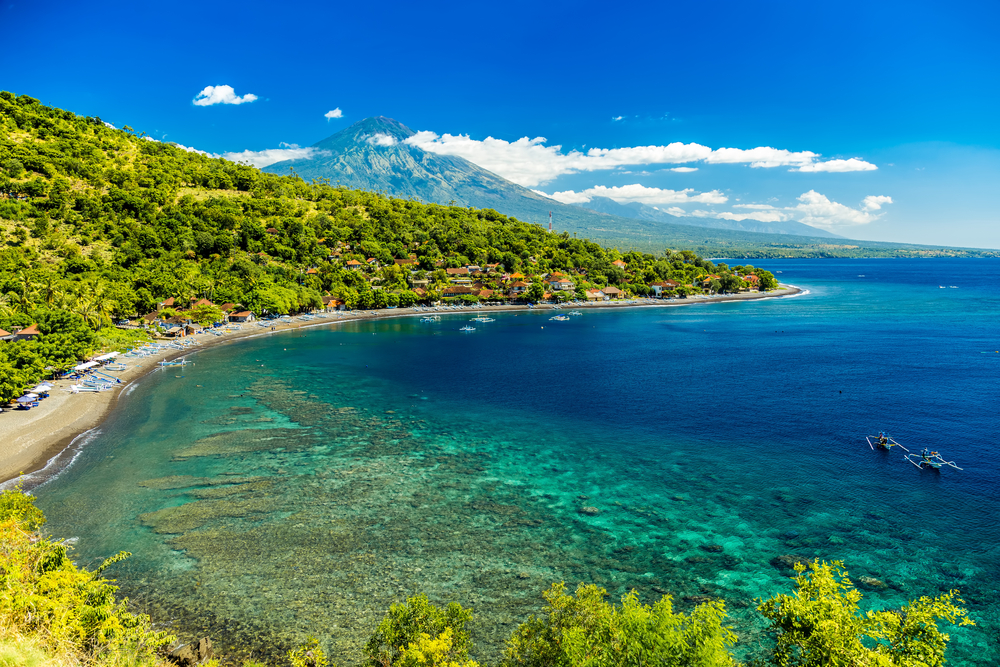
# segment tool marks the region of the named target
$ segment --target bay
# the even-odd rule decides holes
[[[127,548],[134,556],[113,572],[136,603],[189,635],[206,634],[232,650],[276,652],[314,634],[343,662],[357,662],[364,642],[390,604],[418,592],[475,607],[475,656],[495,664],[512,629],[541,607],[541,592],[554,581],[598,583],[614,598],[634,587],[645,602],[670,593],[683,610],[707,599],[725,599],[745,652],[766,639],[754,600],[791,589],[789,565],[795,558],[841,560],[864,591],[866,606],[894,608],[915,597],[959,589],[978,627],[952,630],[952,664],[997,663],[1000,457],[995,450],[1000,394],[998,260],[761,260],[780,280],[805,288],[801,296],[760,301],[602,311],[556,323],[540,312],[503,313],[469,333],[459,331],[472,314],[449,315],[433,325],[405,317],[290,332],[202,351],[188,367],[159,371],[143,379],[68,468],[34,489],[54,535],[79,537],[75,554],[85,564]],[[871,451],[863,436],[883,429],[912,450],[936,449],[964,470],[921,471],[893,453]]]

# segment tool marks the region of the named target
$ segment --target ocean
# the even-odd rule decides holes
[[[864,593],[864,608],[893,608],[917,597],[958,589],[977,626],[951,629],[950,664],[997,665],[1000,628],[1000,456],[995,448],[1000,420],[1000,260],[759,260],[783,282],[804,288],[799,296],[758,301],[582,312],[567,322],[550,321],[550,312],[501,313],[467,333],[468,312],[421,324],[416,317],[322,327],[246,340],[193,354],[185,367],[159,370],[143,378],[64,471],[31,482],[54,535],[75,538],[78,562],[89,565],[124,548],[133,558],[109,571],[135,603],[186,636],[207,635],[224,648],[267,655],[314,635],[343,663],[359,662],[363,644],[391,604],[421,591],[440,604],[454,600],[475,609],[473,656],[495,665],[513,628],[542,607],[541,593],[554,582],[600,584],[614,600],[633,587],[646,603],[669,593],[683,611],[708,598],[725,600],[745,658],[768,640],[754,600],[793,589],[788,565],[796,559],[841,560]],[[931,447],[963,469],[920,470],[898,452],[873,451],[864,438],[883,430],[912,451]]]

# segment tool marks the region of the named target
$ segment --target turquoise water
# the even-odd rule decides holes
[[[186,635],[209,634],[217,644],[258,653],[316,635],[344,662],[351,663],[390,604],[416,592],[474,607],[476,656],[495,663],[510,631],[540,606],[540,593],[554,581],[598,583],[615,597],[634,587],[646,602],[671,593],[683,609],[709,598],[725,599],[746,651],[764,639],[753,599],[790,590],[788,564],[795,558],[843,559],[871,606],[889,607],[958,587],[979,627],[953,631],[952,664],[995,664],[998,660],[998,454],[1000,343],[997,293],[1000,262],[987,260],[767,261],[782,280],[808,289],[802,296],[764,301],[594,312],[559,323],[540,313],[503,313],[471,334],[457,331],[472,315],[449,316],[432,325],[411,318],[310,329],[243,341],[193,355],[194,365],[157,372],[142,380],[69,467],[57,475],[33,480],[53,534],[78,536],[77,557],[86,564],[126,548],[136,555],[114,573],[138,604]],[[913,451],[928,445],[965,470],[920,471],[893,453],[872,452],[862,437],[883,428]]]

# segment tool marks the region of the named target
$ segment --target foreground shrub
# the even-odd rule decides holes
[[[700,605],[689,615],[673,612],[671,597],[665,596],[653,606],[639,604],[635,590],[622,597],[621,607],[607,603],[605,589],[592,585],[581,585],[574,596],[566,593],[565,584],[559,582],[545,592],[544,618],[532,617],[518,628],[509,641],[505,658],[506,666],[542,667],[667,666],[727,667],[736,664],[727,649],[736,643],[736,636],[722,624],[726,613],[722,602],[714,602]]]
[[[117,586],[100,576],[104,569],[128,556],[126,551],[108,559],[93,573],[76,567],[67,556],[67,548],[64,544],[44,539],[29,530],[43,520],[31,497],[16,489],[0,493],[0,508],[5,508],[0,523],[0,626],[14,632],[30,635],[47,646],[91,657],[113,654],[129,655],[132,664],[137,664],[154,655],[156,649],[174,640],[168,633],[152,631],[148,616],[133,614],[127,610],[128,599],[116,600]]]
[[[859,612],[860,592],[855,589],[841,563],[814,562],[807,567],[801,564],[795,565],[797,590],[793,595],[777,595],[759,605],[758,610],[769,620],[777,635],[777,644],[769,663],[784,667],[809,667],[825,665],[861,665],[875,667],[939,667],[945,663],[944,655],[949,636],[938,629],[938,620],[944,620],[961,625],[975,625],[953,601],[961,602],[955,590],[936,598],[922,597],[897,610]]]
[[[471,647],[470,635],[464,626],[472,620],[472,609],[464,609],[456,602],[449,603],[445,609],[441,609],[429,602],[426,594],[406,599],[406,603],[392,605],[388,614],[380,624],[366,646],[370,667],[389,667],[393,665],[430,666],[476,665],[468,661],[468,654]]]

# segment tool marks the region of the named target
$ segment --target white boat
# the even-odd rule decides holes
[[[569,316],[565,315],[557,315],[550,318],[549,317],[550,321],[567,321],[571,319]]]
[[[467,332],[476,331],[475,327],[474,327],[467,325],[463,327],[459,330]]]
[[[181,360],[167,361],[162,361],[158,363],[162,367],[182,366],[187,364],[186,359],[179,359]]]
[[[569,313],[570,316],[582,316],[582,312],[575,310]]]
[[[471,321],[478,322],[482,322],[486,323],[495,321],[496,319],[485,316],[478,316],[469,320]]]

